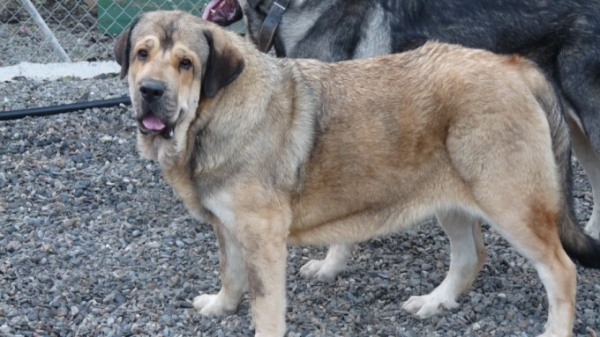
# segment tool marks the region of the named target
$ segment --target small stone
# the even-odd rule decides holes
[[[27,317],[30,322],[31,321],[37,321],[38,319],[38,314],[32,311],[27,314]]]
[[[9,242],[6,247],[6,250],[10,252],[13,252],[17,250],[21,247],[21,243],[19,241],[13,240]]]

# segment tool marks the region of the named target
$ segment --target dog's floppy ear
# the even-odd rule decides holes
[[[243,56],[232,46],[228,44],[216,47],[212,32],[208,31],[204,31],[204,35],[206,39],[209,49],[208,59],[205,68],[205,72],[202,86],[202,90],[205,95],[210,98],[214,98],[219,90],[234,81],[241,73],[244,70],[245,64]]]
[[[128,28],[118,36],[118,37],[113,50],[117,63],[121,66],[120,79],[124,78],[127,74],[129,67],[129,57],[131,46],[131,34],[135,26],[139,21],[139,17],[136,17],[132,22],[129,28]]]

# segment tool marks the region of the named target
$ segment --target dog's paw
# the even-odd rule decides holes
[[[327,263],[327,260],[311,260],[303,265],[300,270],[300,274],[305,277],[309,278],[313,278],[325,282],[331,282],[335,280],[336,276],[340,273],[345,269],[345,265],[340,266],[333,264]]]
[[[572,334],[568,331],[563,331],[557,332],[546,330],[545,332],[537,336],[538,337],[554,337],[569,336]],[[592,335],[590,332],[590,336],[597,336],[594,334]]]
[[[234,306],[225,302],[219,295],[214,295],[204,294],[194,298],[193,303],[194,308],[202,315],[210,317],[227,315],[228,314],[234,312],[237,307],[237,305]]]
[[[416,315],[420,318],[424,319],[440,313],[444,311],[444,309],[449,310],[457,308],[460,305],[452,298],[444,298],[433,294],[423,295],[425,296],[411,296],[402,306],[405,310]]]
[[[551,333],[546,332],[544,333],[536,336],[539,337],[558,337],[561,335],[558,335]]]

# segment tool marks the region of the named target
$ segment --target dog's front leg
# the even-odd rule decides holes
[[[286,303],[285,272],[287,257],[286,239],[288,224],[284,216],[268,212],[244,216],[244,223],[239,226],[239,237],[246,265],[250,296],[252,317],[255,327],[255,337],[277,337],[284,336],[286,330],[285,321]]]
[[[246,289],[247,291],[248,285],[246,274],[246,267],[239,244],[228,228],[219,223],[213,225],[219,248],[219,274],[222,286],[218,294],[205,294],[195,297],[193,301],[193,305],[202,315],[209,316],[219,316],[234,312],[237,308]]]
[[[246,184],[240,184],[232,190],[220,192],[205,200],[206,207],[219,219],[226,231],[233,236],[240,250],[246,273],[232,276],[239,279],[244,278],[247,282],[250,295],[252,319],[255,327],[255,336],[266,337],[279,337],[284,336],[286,330],[285,321],[285,272],[287,256],[287,239],[292,217],[291,207],[285,196],[278,196],[270,190],[265,190],[262,185]]]

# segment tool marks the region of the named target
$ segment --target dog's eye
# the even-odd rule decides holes
[[[140,49],[137,54],[137,58],[142,61],[146,60],[148,56],[148,51],[144,49]]]
[[[190,60],[186,59],[183,60],[179,62],[179,68],[185,70],[189,70],[192,66],[192,62]]]

